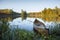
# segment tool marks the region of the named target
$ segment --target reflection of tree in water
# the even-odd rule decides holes
[[[26,11],[21,10],[21,16],[22,20],[26,19],[27,15]]]
[[[5,18],[0,18],[0,21],[4,20],[2,21],[8,21],[6,22],[14,20],[11,18],[13,17],[7,17]]]

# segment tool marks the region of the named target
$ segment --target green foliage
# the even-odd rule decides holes
[[[56,24],[56,25],[53,30],[53,31],[55,34],[59,34],[60,36],[60,24]]]
[[[0,21],[1,21],[1,25],[0,26],[2,33],[6,32],[9,28],[6,20],[2,19]]]
[[[9,35],[5,32],[8,32],[9,28],[7,22],[8,21],[6,21],[2,19],[3,20],[0,20],[1,21],[2,21],[0,25],[0,30],[1,34],[0,32],[1,36],[0,34],[1,38],[0,40],[2,40],[7,36],[5,34]],[[4,35],[6,36],[3,36]]]
[[[2,34],[3,40],[40,40],[38,39],[43,40],[47,40],[45,37],[46,36],[42,36],[38,34],[36,36],[35,33],[33,31],[29,31],[22,29],[17,28],[13,30],[9,29],[8,29],[7,33],[6,31],[3,35]],[[57,36],[53,34],[54,35],[49,35],[48,38],[48,40],[55,40],[59,39],[60,37],[57,37]],[[35,36],[34,37],[34,35],[35,35]]]
[[[16,39],[21,40],[32,40],[33,38],[33,33],[28,31],[19,29],[15,29],[14,32],[14,40],[18,40]]]

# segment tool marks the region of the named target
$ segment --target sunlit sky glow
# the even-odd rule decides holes
[[[60,0],[0,0],[0,9],[4,9],[9,8],[7,9],[12,9],[17,12],[21,12],[21,9],[28,11],[26,12],[31,12],[40,11],[44,9],[45,8],[54,8],[56,6],[60,8]]]

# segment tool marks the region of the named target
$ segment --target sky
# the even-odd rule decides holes
[[[28,12],[36,12],[41,11],[45,8],[52,8],[56,7],[56,6],[60,8],[60,0],[0,0],[0,9],[12,9],[17,12],[21,12],[21,8],[22,9]]]

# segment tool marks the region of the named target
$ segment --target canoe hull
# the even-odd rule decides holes
[[[33,28],[34,32],[39,34],[47,36],[48,34],[48,30],[45,29],[45,27],[44,23],[41,22],[37,20],[37,23],[35,19],[33,26]],[[38,24],[40,25],[37,25]]]

